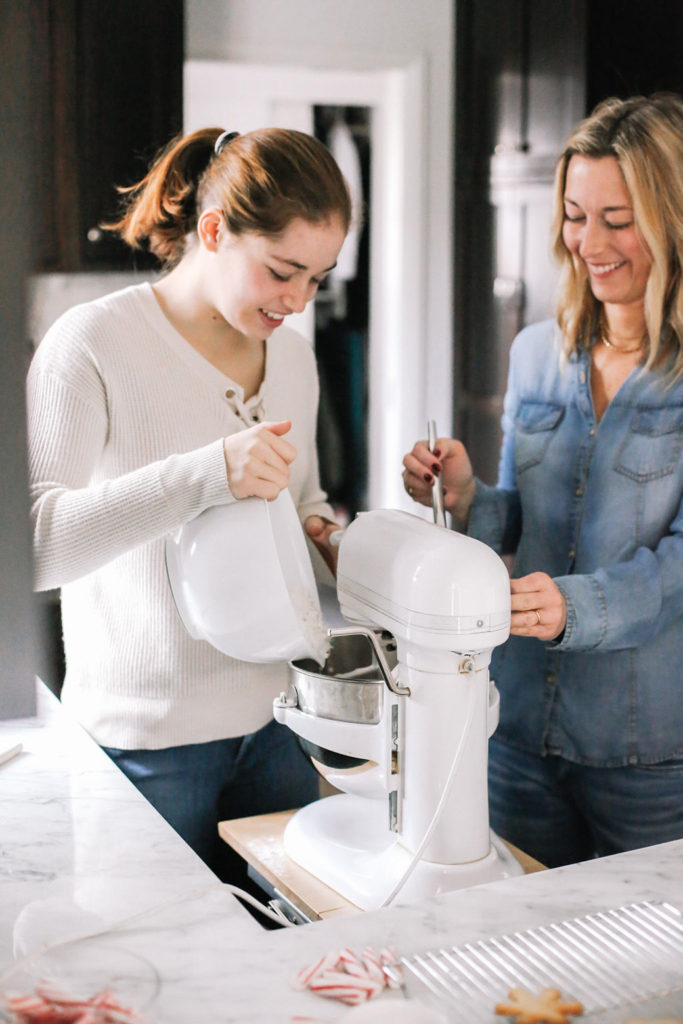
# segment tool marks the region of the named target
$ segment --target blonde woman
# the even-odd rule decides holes
[[[308,532],[331,564],[336,556],[327,539],[336,526],[319,483],[315,443],[318,384],[313,351],[305,339],[283,323],[289,314],[302,311],[335,264],[351,219],[347,186],[328,150],[314,138],[298,132],[269,129],[239,135],[209,127],[173,140],[130,194],[120,223],[112,226],[132,247],[149,246],[165,270],[156,281],[130,287],[68,311],[50,328],[33,359],[28,382],[31,487],[37,589],[61,588],[66,666],[63,703],[181,835],[224,880],[244,883],[243,865],[231,860],[217,833],[218,820],[298,806],[317,797],[317,776],[290,735],[272,722],[272,700],[287,683],[287,666],[240,663],[188,635],[175,609],[164,566],[164,538],[208,508],[254,496],[271,500],[287,486]]]
[[[501,721],[490,745],[490,794],[492,826],[550,867],[683,837],[683,283],[683,100],[674,95],[605,100],[573,133],[557,165],[553,248],[562,268],[557,318],[525,328],[512,345],[497,487],[486,486],[475,478],[464,446],[454,439],[441,439],[433,456],[422,441],[404,458],[404,485],[416,500],[428,505],[433,474],[441,475],[447,505],[459,528],[514,557],[511,585],[511,639],[494,653],[492,673],[501,692]]]

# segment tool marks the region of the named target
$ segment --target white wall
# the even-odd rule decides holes
[[[452,254],[454,17],[452,0],[186,0],[186,60],[221,60],[354,70],[405,68],[420,60],[425,73],[426,133],[423,161],[425,187],[414,203],[426,204],[423,278],[421,284],[424,293],[423,336],[414,340],[425,361],[423,382],[414,399],[421,423],[435,417],[440,433],[448,433],[452,423]]]

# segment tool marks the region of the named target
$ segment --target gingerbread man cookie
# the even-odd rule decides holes
[[[517,1024],[570,1024],[569,1016],[583,1014],[583,1005],[576,1001],[562,1001],[562,996],[559,990],[551,988],[545,988],[537,995],[520,988],[513,988],[508,993],[510,1002],[502,1002],[495,1005],[495,1014],[514,1016]]]

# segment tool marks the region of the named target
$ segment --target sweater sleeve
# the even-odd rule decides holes
[[[107,440],[108,422],[101,391],[94,373],[89,392],[33,364],[28,379],[28,403],[30,498],[34,533],[35,588],[40,590],[60,587],[97,569],[127,551],[171,532],[211,505],[233,501],[227,485],[222,438],[190,453],[176,454],[112,478],[98,477],[97,468]]]

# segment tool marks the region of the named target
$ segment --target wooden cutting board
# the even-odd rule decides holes
[[[219,822],[218,828],[220,836],[270,884],[307,917],[316,920],[361,913],[362,911],[291,860],[284,851],[284,830],[295,810]],[[507,842],[505,844],[518,861],[526,874],[544,870],[544,866]]]

